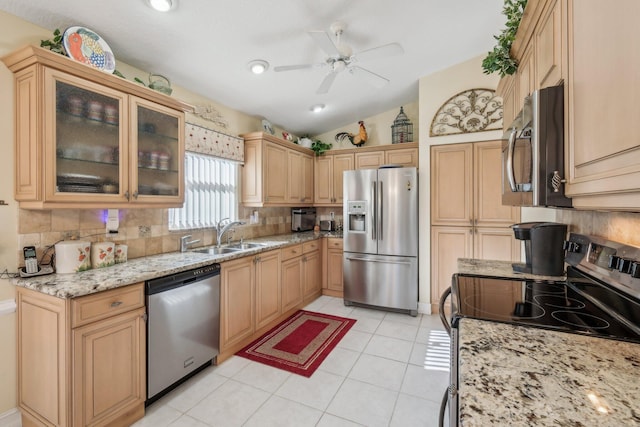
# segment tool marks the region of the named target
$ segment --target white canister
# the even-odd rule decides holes
[[[121,263],[123,263],[127,262],[127,249],[128,249],[127,245],[121,244],[116,244],[115,247],[115,262],[116,264]]]
[[[84,241],[64,241],[55,244],[55,256],[56,273],[63,274],[73,273],[91,269],[91,260],[90,256],[91,252],[91,243]]]
[[[111,266],[115,264],[115,244],[112,242],[102,242],[98,243],[93,243],[91,249],[91,264],[93,268],[99,268]]]

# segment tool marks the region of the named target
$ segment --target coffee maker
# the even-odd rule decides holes
[[[560,276],[564,274],[564,254],[563,245],[567,232],[567,225],[558,223],[548,222],[529,222],[511,225],[516,239],[524,241],[525,251],[525,263],[512,263],[513,271],[519,272],[550,276]]]

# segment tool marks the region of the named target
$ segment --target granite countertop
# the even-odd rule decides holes
[[[179,252],[168,253],[134,259],[124,263],[105,268],[88,270],[83,272],[68,274],[55,274],[16,279],[12,282],[17,286],[31,289],[46,294],[65,299],[78,297],[124,286],[212,264],[240,258],[262,252],[317,239],[323,237],[342,237],[341,233],[331,232],[302,232],[256,238],[249,241],[264,243],[265,247],[244,250],[239,252],[216,255],[195,252],[191,250],[183,253]]]
[[[459,325],[459,395],[460,424],[464,426],[625,426],[640,425],[640,345],[619,341],[541,329],[463,318]]]
[[[501,277],[539,281],[554,281],[565,280],[567,276],[548,276],[524,273],[513,271],[512,265],[512,261],[505,261],[463,258],[459,258],[457,264],[457,272],[461,274],[479,275],[497,277]]]

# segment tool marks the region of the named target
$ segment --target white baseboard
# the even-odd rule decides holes
[[[431,304],[429,303],[420,303],[419,301],[418,306],[418,312],[422,314],[432,315],[431,307]]]
[[[1,414],[0,415],[0,427],[21,427],[21,415],[17,408],[13,408]]]

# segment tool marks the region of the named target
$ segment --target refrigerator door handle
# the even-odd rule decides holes
[[[378,212],[379,221],[378,240],[383,240],[383,226],[384,222],[383,213],[383,203],[384,205],[383,196],[383,186],[384,186],[382,181],[380,181],[379,184],[379,198],[377,206]]]
[[[373,205],[371,210],[373,214],[372,228],[372,240],[376,240],[377,238],[377,228],[378,224],[377,217],[377,189],[376,182],[372,180],[372,197]]]
[[[350,257],[348,256],[344,258],[350,261],[374,262],[392,264],[407,265],[411,265],[411,262],[403,261],[387,260],[383,260],[367,258],[355,257]]]

